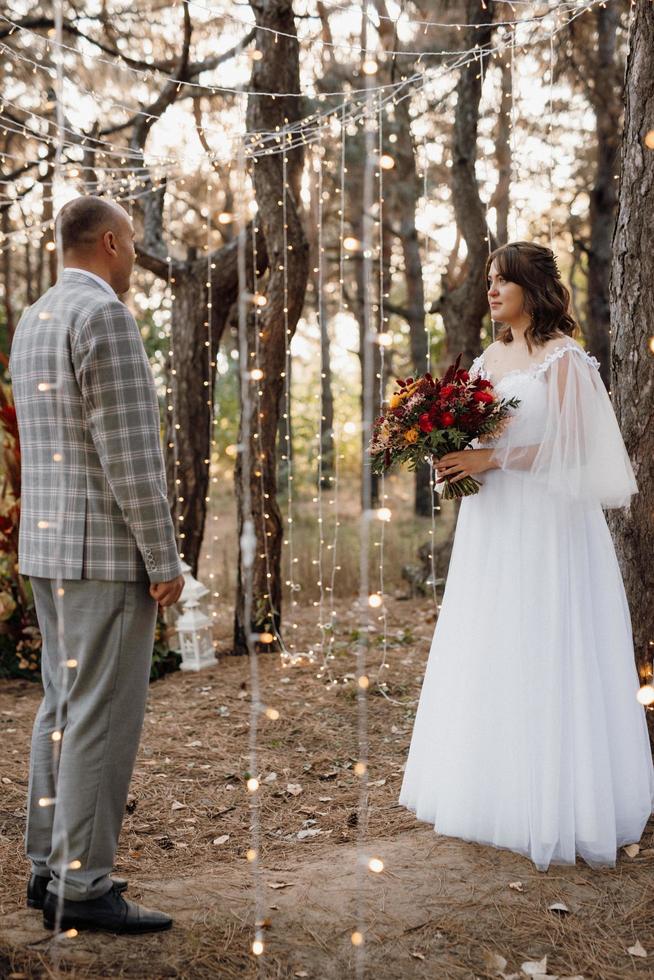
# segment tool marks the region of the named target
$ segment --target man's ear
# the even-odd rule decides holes
[[[113,231],[109,230],[103,234],[103,245],[106,252],[113,256],[117,255],[116,237]]]

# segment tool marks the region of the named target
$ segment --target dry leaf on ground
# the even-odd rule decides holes
[[[484,950],[483,955],[484,966],[489,971],[493,971],[501,974],[507,966],[507,960],[499,954],[493,951],[488,950]]]

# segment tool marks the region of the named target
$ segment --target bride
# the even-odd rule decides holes
[[[498,337],[474,362],[470,371],[492,381],[501,397],[521,399],[501,437],[437,459],[437,479],[457,480],[471,474],[483,484],[479,493],[462,499],[446,588],[425,675],[399,802],[443,834],[515,851],[530,858],[540,871],[552,864],[574,864],[577,854],[593,867],[614,866],[618,847],[639,841],[654,805],[654,773],[644,711],[636,698],[638,688],[629,612],[619,568],[602,507],[627,506],[637,486],[611,404],[600,377],[597,363],[572,337],[576,327],[551,249],[516,241],[494,251],[487,262],[488,294],[492,317],[504,325]]]

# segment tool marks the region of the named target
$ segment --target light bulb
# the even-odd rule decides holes
[[[654,686],[651,684],[642,685],[637,693],[637,700],[643,705],[650,705],[654,703]]]

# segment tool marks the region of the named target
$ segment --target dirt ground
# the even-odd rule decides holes
[[[177,673],[153,684],[116,867],[130,881],[129,896],[172,913],[176,923],[168,934],[130,938],[88,933],[56,941],[42,927],[40,914],[23,908],[27,868],[22,852],[30,729],[39,698],[38,685],[15,681],[0,686],[0,875],[0,977],[15,980],[38,976],[222,979],[244,977],[337,980],[356,976],[383,980],[518,977],[543,975],[601,980],[654,976],[654,821],[650,822],[635,857],[622,852],[616,869],[593,871],[584,864],[540,872],[521,856],[437,835],[396,804],[434,618],[430,600],[388,600],[388,668],[382,671],[386,697],[375,683],[382,656],[379,632],[372,633],[369,654],[368,728],[370,743],[369,822],[364,850],[358,851],[357,711],[353,661],[358,617],[354,603],[339,599],[332,669],[337,683],[328,687],[315,666],[282,668],[275,654],[259,658],[263,701],[279,712],[279,719],[261,718],[257,775],[261,782],[261,906],[265,936],[265,955],[256,959],[250,951],[255,914],[252,868],[245,856],[251,841],[248,797],[250,685],[248,660],[223,656],[216,667],[198,674]],[[297,643],[307,647],[317,640],[316,609],[300,610]],[[380,875],[361,868],[359,852],[385,862]],[[350,936],[363,919],[366,943],[357,951]],[[231,623],[226,612],[216,635],[229,638]],[[552,903],[563,903],[569,912],[550,910]]]

